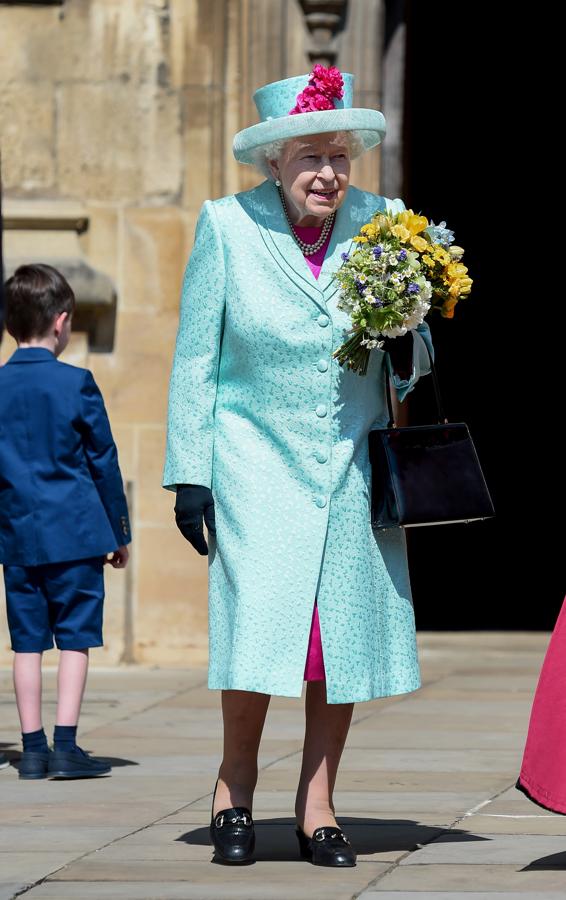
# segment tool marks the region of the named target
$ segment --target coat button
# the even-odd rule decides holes
[[[315,412],[316,412],[317,417],[322,418],[326,416],[327,414],[327,406],[324,404],[319,404],[316,408]]]
[[[327,462],[328,460],[328,453],[324,450],[321,449],[316,452],[316,460],[320,463],[322,464]]]
[[[317,495],[316,499],[315,500],[316,504],[319,508],[323,508],[327,505],[327,501],[325,496],[323,495]]]
[[[324,314],[320,314],[318,318],[318,323],[320,327],[326,327],[329,323],[330,320],[328,316]]]
[[[320,359],[317,364],[317,367],[318,371],[323,373],[327,371],[329,366],[328,361],[325,359]]]

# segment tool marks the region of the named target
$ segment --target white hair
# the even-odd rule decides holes
[[[282,154],[285,145],[298,138],[276,140],[257,148],[255,155],[255,165],[268,180],[275,180],[269,165],[270,160],[278,161]],[[337,132],[345,135],[349,148],[351,158],[354,159],[362,154],[365,148],[361,135],[355,131],[348,131],[344,132]]]

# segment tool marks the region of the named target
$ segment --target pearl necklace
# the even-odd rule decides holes
[[[313,243],[308,243],[299,238],[295,232],[293,224],[290,219],[282,188],[278,187],[279,192],[283,208],[292,236],[305,256],[311,256],[317,253],[323,246],[332,228],[337,211],[334,211],[325,218],[321,233],[318,239]]]

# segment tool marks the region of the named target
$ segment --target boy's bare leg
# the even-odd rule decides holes
[[[89,650],[61,650],[58,671],[58,685],[56,725],[77,726],[88,672]]]
[[[36,732],[42,729],[41,701],[42,697],[42,673],[41,669],[42,659],[42,653],[18,653],[14,653],[13,671],[13,678],[17,705],[21,726],[22,733]]]

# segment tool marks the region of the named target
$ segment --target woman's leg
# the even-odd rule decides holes
[[[17,705],[21,726],[22,733],[35,732],[42,729],[41,701],[42,693],[42,674],[41,669],[42,653],[15,652],[13,663],[13,678]]]
[[[223,759],[220,768],[213,811],[214,815],[222,809],[237,806],[245,806],[252,812],[253,794],[257,782],[258,768],[257,759],[261,736],[271,695],[254,692],[235,690],[222,690],[222,707],[224,731]]]
[[[295,812],[297,821],[307,836],[311,836],[314,829],[320,826],[337,826],[332,798],[338,767],[349,729],[354,707],[354,703],[336,704],[328,704],[326,700],[326,682],[321,680],[307,682],[305,707],[306,725],[301,773],[296,797]]]

